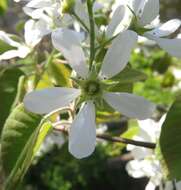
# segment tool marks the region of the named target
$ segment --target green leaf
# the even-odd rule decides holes
[[[47,123],[42,126],[42,116],[30,113],[25,110],[22,104],[15,108],[8,118],[5,124],[2,134],[2,147],[1,151],[3,167],[7,178],[5,185],[5,190],[9,190],[13,189],[18,186],[21,182],[29,167],[36,153],[44,139],[51,127],[51,125]]]
[[[98,111],[96,114],[96,122],[98,123],[102,123],[115,122],[119,122],[120,120],[120,113],[114,112],[114,113],[103,111]]]
[[[133,69],[129,67],[126,67],[125,69],[118,74],[112,78],[111,79],[111,80],[118,81],[119,81],[120,84],[127,83],[132,83],[145,80],[147,79],[147,76],[143,73],[137,70]]]
[[[65,86],[69,87],[71,85],[70,81],[70,77],[71,73],[67,66],[61,63],[56,63],[53,59],[53,57],[51,61],[49,61],[47,70],[50,76],[53,81],[53,83],[57,86]]]
[[[159,141],[159,147],[161,155],[161,162],[168,178],[172,180],[173,179],[181,180],[181,97],[179,97],[174,103],[170,109],[168,113],[165,121],[162,127],[161,135]]]
[[[19,77],[23,75],[23,73],[18,69],[8,69],[10,70],[6,70],[2,75],[0,75],[0,111],[0,133],[2,129],[5,121],[8,116],[17,93],[17,88]]]

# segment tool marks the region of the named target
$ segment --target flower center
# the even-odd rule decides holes
[[[91,77],[87,79],[75,78],[72,77],[73,80],[77,86],[76,88],[80,88],[81,90],[81,101],[90,100],[95,100],[95,101],[102,97],[104,86],[104,84],[98,79],[100,78],[95,77]]]
[[[87,81],[84,86],[84,93],[89,96],[97,96],[100,92],[100,86],[99,82],[93,81]]]

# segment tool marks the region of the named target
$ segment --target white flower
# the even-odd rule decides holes
[[[42,33],[41,28],[41,24],[37,23],[36,22],[32,20],[28,20],[25,24],[24,30],[24,34],[25,42],[18,42],[14,40],[13,39],[13,35],[8,34],[3,31],[0,31],[0,40],[1,40],[7,44],[12,47],[12,49],[7,51],[0,55],[0,60],[8,60],[17,57],[21,58],[25,58],[33,49],[36,45],[40,42]]]
[[[53,26],[56,19],[60,17],[60,1],[52,0],[30,0],[23,9],[26,14],[34,19],[40,19],[49,24]]]
[[[58,29],[52,33],[52,39],[54,47],[60,51],[68,61],[70,65],[82,79],[81,80],[80,89],[70,88],[53,88],[35,91],[26,95],[24,101],[25,107],[30,111],[41,114],[48,113],[59,108],[69,105],[73,101],[80,96],[86,98],[71,126],[69,136],[69,152],[77,158],[83,158],[89,156],[94,151],[96,142],[96,122],[95,124],[96,110],[94,104],[98,98],[105,101],[116,110],[129,117],[141,119],[145,119],[151,116],[155,108],[153,104],[149,102],[142,97],[127,93],[112,93],[105,90],[102,86],[105,78],[109,79],[117,74],[124,69],[128,62],[132,47],[133,47],[137,40],[137,35],[131,31],[126,31],[121,34],[114,40],[105,57],[100,71],[95,78],[93,78],[86,63],[86,58],[80,44],[79,38],[75,32],[68,29]]]
[[[164,115],[160,120],[159,122],[155,122],[154,120],[150,119],[145,120],[141,121],[138,121],[139,127],[139,132],[134,138],[134,140],[149,142],[155,143],[158,139],[160,135],[161,129],[161,127],[165,119],[166,115]],[[149,149],[135,146],[133,145],[128,145],[127,148],[130,152],[131,151],[134,157],[134,158],[139,159],[143,159],[147,156],[151,156],[153,155],[153,151]]]
[[[145,189],[146,190],[155,190],[155,188],[161,184],[162,178],[162,173],[159,161],[156,159],[154,155],[152,155],[142,160],[138,160],[136,159],[132,161],[129,162],[126,167],[127,170],[129,175],[135,178],[139,178],[146,177],[150,178],[150,179]]]
[[[134,145],[128,145],[127,148],[132,154],[134,156],[134,160],[129,162],[128,163],[126,167],[127,171],[128,171],[129,175],[135,178],[147,177],[151,179],[150,180],[146,187],[146,190],[152,190],[156,188],[161,182],[162,178],[162,173],[160,163],[156,158],[154,154],[153,150],[142,147],[132,146]],[[159,122],[155,122],[154,120],[149,119],[141,121],[139,121],[138,120],[140,129],[138,135],[134,136],[134,140],[137,140],[145,142],[156,142],[160,134],[161,128],[162,125],[165,119],[164,115],[161,120]]]
[[[25,13],[26,14],[32,18],[30,19],[33,19],[38,30],[41,26],[41,38],[42,38],[46,35],[51,33],[54,28],[56,28],[56,27],[61,20],[60,17],[60,1],[52,0],[32,0],[28,2],[23,9]]]
[[[133,29],[133,30],[137,31],[139,35],[142,35],[147,38],[154,41],[163,49],[173,56],[175,56],[179,58],[181,58],[181,40],[178,35],[176,38],[171,37],[179,28],[181,25],[181,21],[178,19],[173,19],[165,23],[158,26],[159,10],[159,0],[129,0],[128,2],[121,6],[124,11],[122,9],[122,14],[124,14],[123,18],[120,24],[124,29],[125,31],[130,25]],[[115,16],[114,20],[119,20]],[[119,30],[119,25],[116,29],[116,26],[115,29]],[[118,6],[115,12],[120,8]],[[128,23],[125,27],[124,23]],[[141,33],[139,32],[140,30],[141,28]],[[134,27],[133,27],[133,23],[134,23]],[[134,14],[132,12],[133,10]]]
[[[0,55],[0,60],[5,60],[10,59],[16,57],[25,58],[42,39],[44,36],[51,33],[53,29],[54,21],[55,23],[55,17],[58,21],[59,12],[58,14],[60,3],[60,1],[50,0],[26,0],[27,4],[24,8],[25,13],[33,18],[29,20],[25,23],[24,32],[24,37],[25,41],[24,43],[20,43],[13,40],[10,35],[2,31],[0,31],[0,39],[2,40],[9,45],[12,46],[12,50],[10,50]],[[18,2],[20,1],[15,1]]]
[[[24,58],[29,52],[29,48],[28,48],[23,44],[20,43],[16,41],[11,38],[13,36],[9,34],[8,34],[3,31],[0,31],[0,40],[1,40],[7,44],[12,47],[12,49],[5,52],[1,54],[0,55],[0,61],[2,60],[6,60],[16,57]]]
[[[149,149],[137,147],[136,146],[128,145],[127,148],[133,155],[135,160],[128,162],[126,168],[130,176],[131,176],[135,178],[147,177],[151,179],[147,185],[145,190],[155,190],[155,188],[161,184],[162,178],[163,177],[161,169],[160,162],[157,160],[155,155],[153,151]],[[165,119],[165,114],[158,123],[150,119],[145,120],[143,121],[139,121],[140,130],[137,136],[134,137],[134,140],[139,140],[145,142],[156,142],[159,137],[161,131],[161,127]]]
[[[36,24],[37,28],[41,27],[41,35],[42,39],[45,35],[50,34],[50,33],[58,28],[73,26],[77,30],[75,31],[80,31],[80,26],[78,27],[77,23],[70,15],[66,14],[62,14],[61,7],[62,9],[62,4],[61,0],[30,0],[25,6],[23,9],[25,13],[26,14],[32,18]],[[83,20],[85,24],[89,23],[88,15],[85,8],[83,3],[79,0],[77,0],[75,4],[74,10],[79,17]]]
[[[137,178],[146,177],[150,178],[149,182],[146,187],[145,190],[155,190],[157,186],[161,186],[163,181],[163,175],[160,162],[157,158],[154,152],[154,151],[144,148],[140,148],[135,146],[129,145],[128,144],[127,149],[133,154],[134,158],[135,159],[131,161],[127,164],[126,168],[130,176]],[[160,120],[159,122],[156,122],[150,119],[148,119],[143,121],[139,121],[140,130],[138,135],[134,137],[134,140],[139,140],[145,142],[156,142],[158,139],[160,135],[161,129],[161,127],[166,117],[166,115],[164,115]],[[166,181],[164,190],[173,190],[173,185],[171,182],[167,182]],[[180,183],[176,183],[176,186],[178,186],[178,190],[181,188]]]

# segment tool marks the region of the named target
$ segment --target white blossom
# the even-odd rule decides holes
[[[86,63],[86,58],[83,49],[81,49],[79,38],[75,32],[68,29],[58,29],[52,33],[52,40],[54,47],[60,51],[68,61],[70,65],[88,86],[88,90],[92,91],[97,90],[96,88],[105,78],[108,79],[117,74],[124,69],[128,62],[131,51],[137,39],[137,35],[131,31],[126,31],[119,35],[113,42],[106,55],[100,72],[94,81],[96,85],[89,78],[91,74]],[[92,94],[82,105],[70,129],[69,138],[69,151],[77,158],[83,158],[89,156],[94,151],[96,142],[96,125],[95,121],[96,113],[94,102],[94,97]],[[69,105],[74,100],[83,94],[84,89],[66,88],[57,87],[55,88],[45,89],[32,92],[26,95],[24,101],[25,106],[29,111],[41,114],[48,113],[56,109]],[[101,97],[111,106],[116,110],[129,117],[141,119],[145,119],[151,116],[155,108],[153,104],[149,102],[142,97],[127,93],[112,93],[105,91],[101,92]]]
[[[28,20],[25,24],[24,31],[24,42],[19,42],[14,40],[13,38],[14,36],[3,31],[0,31],[0,40],[12,47],[13,48],[7,51],[6,51],[0,55],[0,60],[8,60],[17,57],[21,58],[25,58],[41,40],[41,25],[40,25],[32,20]]]
[[[132,145],[128,145],[127,148],[131,152],[134,157],[134,160],[128,162],[126,168],[130,176],[134,177],[135,178],[147,177],[150,179],[145,189],[146,190],[155,190],[157,186],[162,186],[163,178],[163,173],[160,162],[156,156],[154,151],[146,148],[137,147]],[[141,121],[138,121],[140,129],[138,135],[137,135],[132,139],[145,142],[150,142],[154,143],[158,141],[160,134],[162,125],[165,119],[166,115],[165,115],[159,120],[161,121],[156,122],[153,120],[149,119]],[[164,190],[173,190],[173,184],[170,182],[165,182],[165,186]],[[178,188],[177,190],[181,189],[180,183],[177,183]]]
[[[173,19],[163,24],[159,24],[159,0],[131,0],[127,1],[123,1],[122,5],[117,4],[117,7],[114,14],[122,7],[122,14],[124,15],[122,20],[120,21],[122,22],[117,22],[117,26],[113,29],[119,31],[121,25],[122,29],[121,30],[125,30],[132,26],[132,25],[136,26],[136,30],[143,29],[146,31],[142,34],[141,35],[138,31],[138,34],[148,38],[149,39],[154,41],[163,49],[173,56],[180,58],[181,56],[181,40],[178,34],[178,36],[172,37],[173,34],[178,30],[181,25],[181,21],[178,19]],[[113,16],[113,20],[115,20],[111,22],[116,22],[116,19],[119,20],[119,18]]]
[[[41,37],[42,39],[45,35],[50,34],[55,30],[59,28],[72,26],[74,27],[76,31],[80,32],[81,27],[75,19],[68,14],[63,14],[62,11],[62,4],[61,0],[30,0],[23,8],[24,12],[33,19],[36,24],[37,28],[41,33]],[[87,26],[89,22],[88,15],[84,4],[79,0],[77,0],[75,4],[74,11],[84,22]]]

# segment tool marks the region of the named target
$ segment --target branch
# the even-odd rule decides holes
[[[155,149],[156,148],[156,144],[154,143],[145,142],[132,140],[130,139],[119,137],[113,137],[109,135],[105,134],[98,134],[96,135],[98,139],[102,139],[110,142],[117,143],[129,144],[137,146],[151,149]],[[54,130],[56,130],[64,133],[68,135],[68,131],[65,127],[61,126],[59,128],[57,124],[55,127],[54,125]],[[70,126],[70,123],[69,124]]]
[[[132,140],[130,139],[119,137],[113,137],[109,135],[104,134],[98,135],[100,134],[97,134],[97,138],[112,142],[127,144],[135,145],[136,146],[143,147],[151,149],[155,149],[156,148],[156,144],[154,143],[145,142]]]

